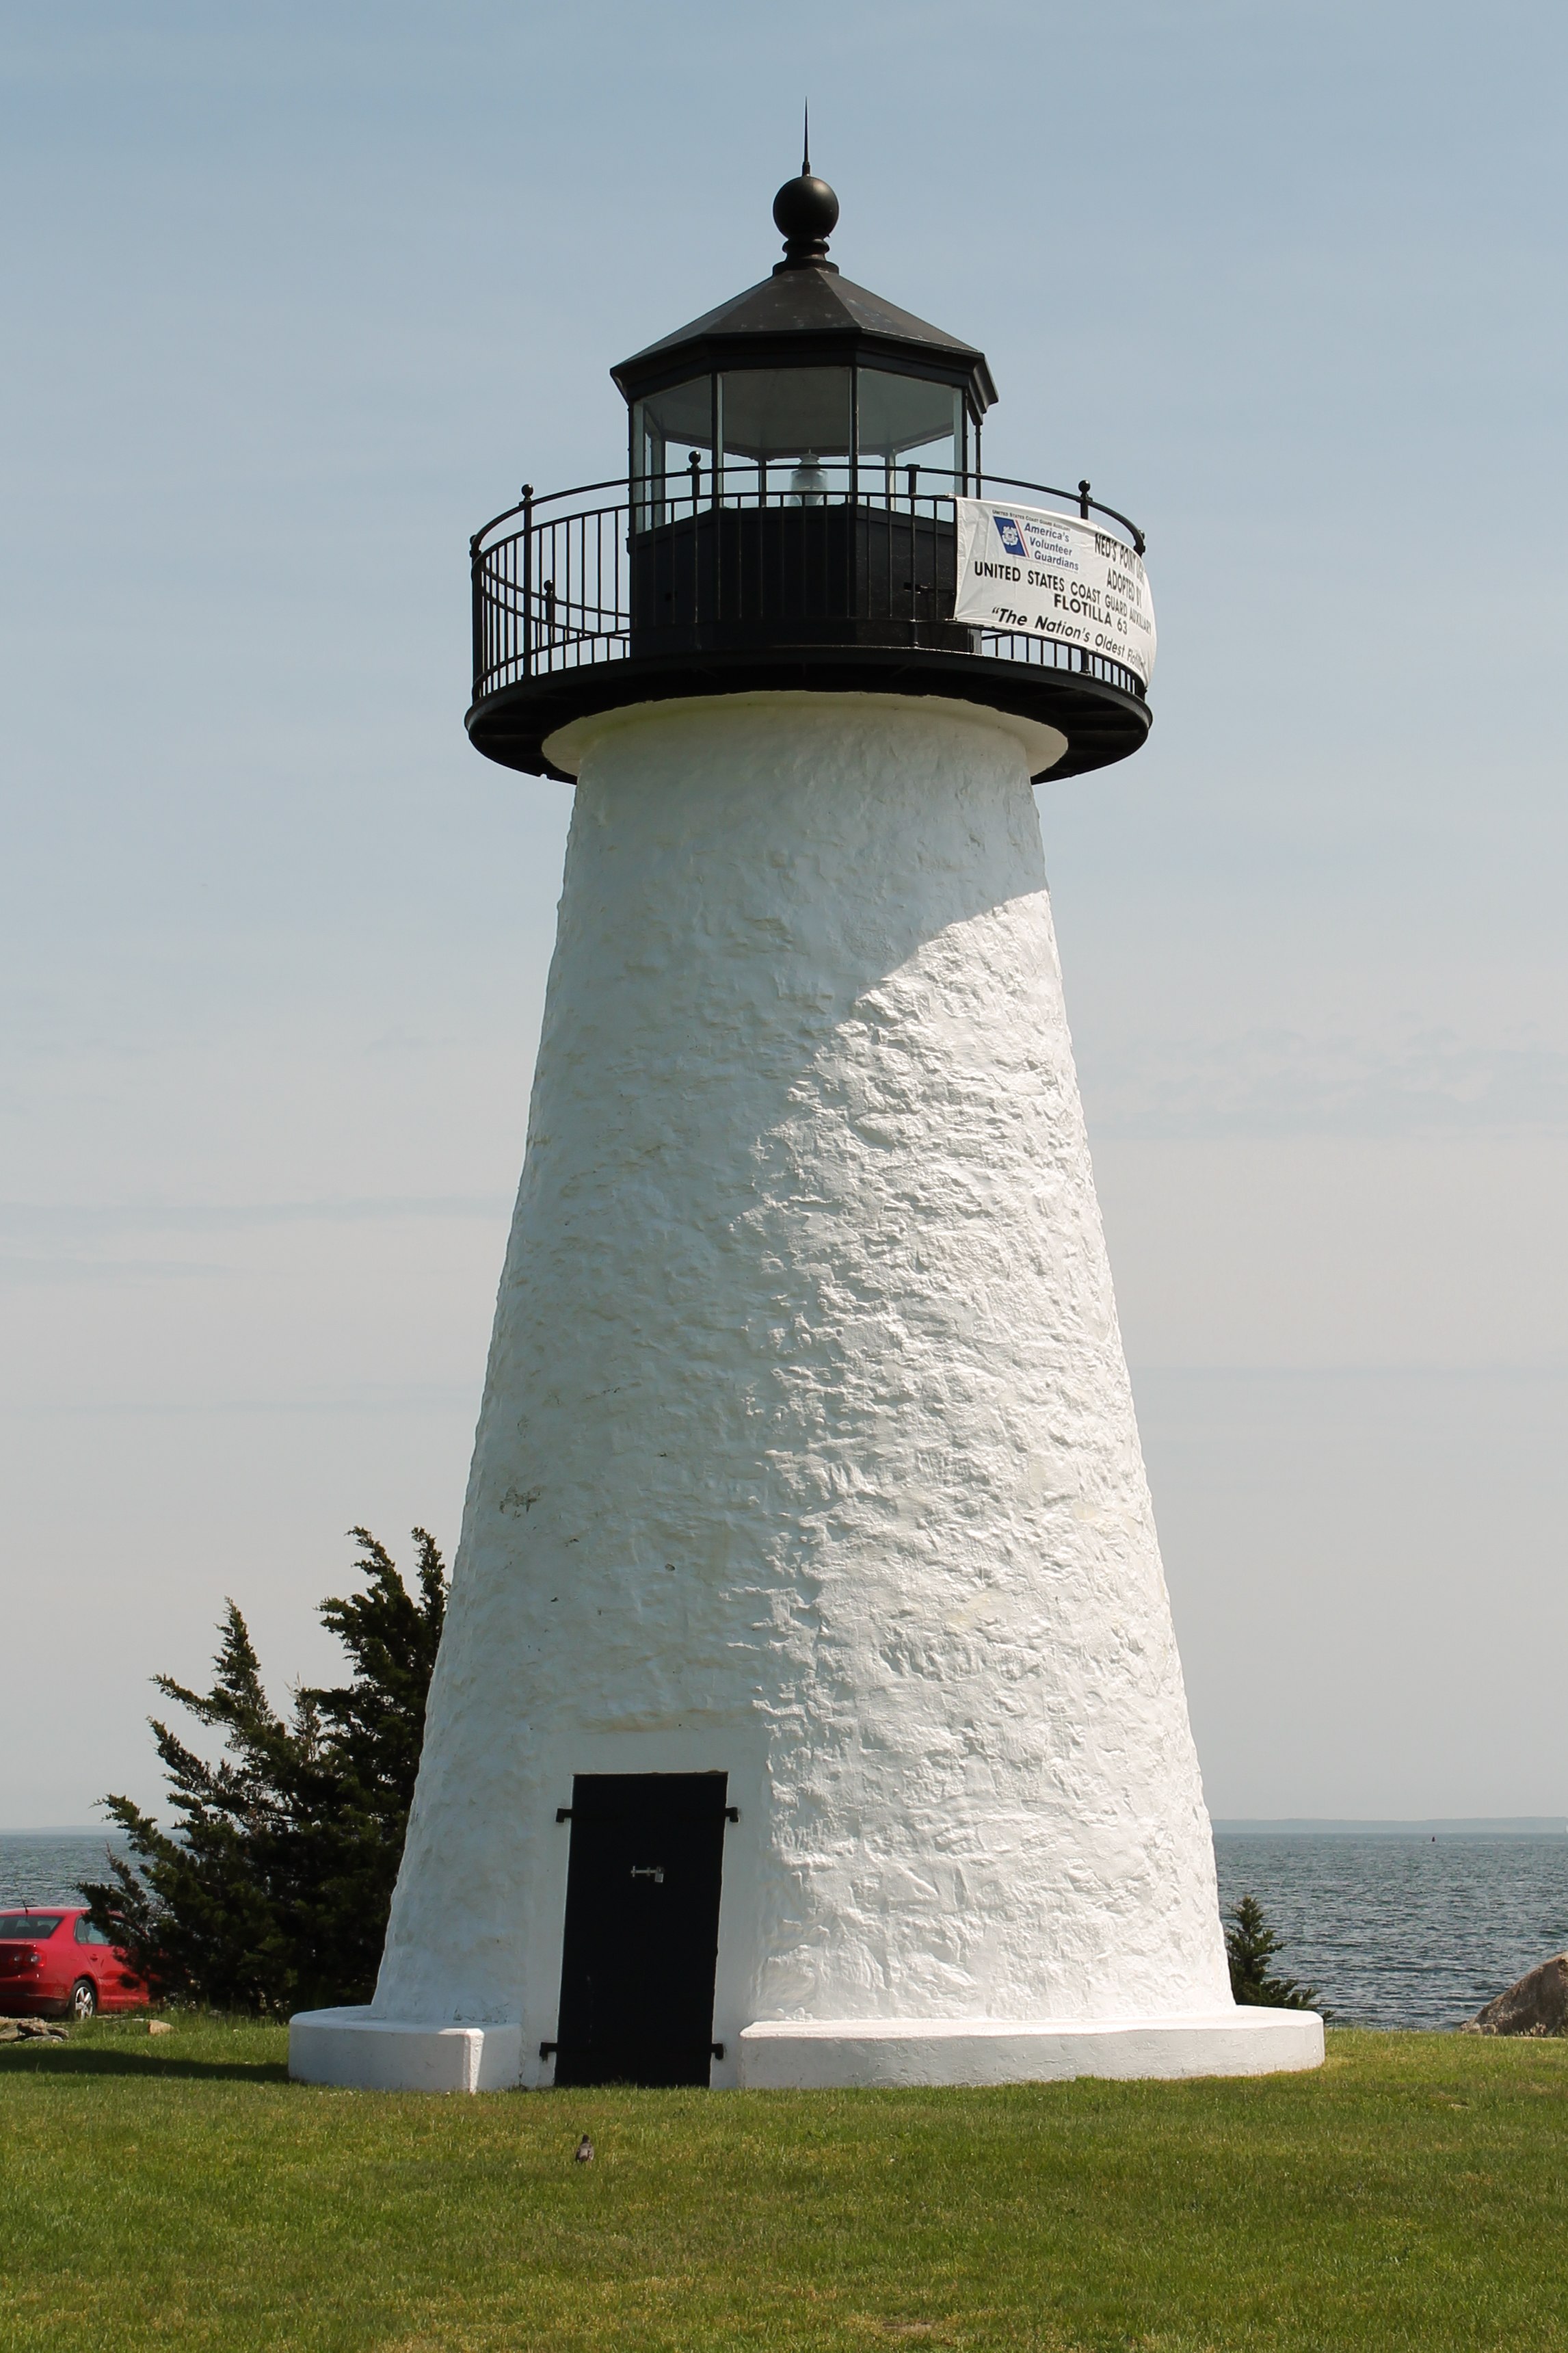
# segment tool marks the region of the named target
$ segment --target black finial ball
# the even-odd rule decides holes
[[[822,243],[830,236],[839,217],[839,202],[833,189],[820,177],[804,174],[785,182],[773,201],[773,216],[778,230],[792,245]]]

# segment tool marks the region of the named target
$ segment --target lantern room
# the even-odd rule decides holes
[[[838,214],[837,198],[806,163],[800,179],[786,183],[774,202],[774,221],[786,237],[784,258],[760,284],[620,364],[612,374],[630,406],[630,481],[637,528],[658,528],[700,501],[795,507],[879,501],[888,509],[918,497],[964,494],[980,470],[982,418],[996,396],[984,354],[842,278],[826,248]]]

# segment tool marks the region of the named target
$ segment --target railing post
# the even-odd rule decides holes
[[[484,607],[480,557],[480,534],[470,534],[470,560],[472,617],[472,699],[477,702],[479,696],[486,670],[484,638]]]
[[[919,542],[916,502],[919,468],[913,463],[906,468],[909,518],[908,551],[909,578],[909,641],[911,646],[919,643]]]
[[[532,570],[531,522],[533,486],[524,483],[521,491],[523,523],[523,569],[522,590],[523,638],[521,653],[522,674],[525,678],[532,673],[532,626],[531,596]]]

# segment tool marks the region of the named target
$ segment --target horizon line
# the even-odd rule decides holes
[[[1568,1811],[1550,1814],[1504,1817],[1500,1816],[1404,1818],[1305,1817],[1211,1817],[1211,1831],[1217,1834],[1244,1834],[1260,1832],[1373,1833],[1491,1831],[1500,1833],[1568,1835]]]

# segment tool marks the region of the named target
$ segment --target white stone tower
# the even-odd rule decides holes
[[[984,355],[842,280],[826,254],[837,201],[806,166],[774,205],[786,256],[769,280],[615,371],[631,414],[630,480],[515,508],[475,539],[475,744],[514,768],[576,778],[576,799],[527,1145],[415,1806],[374,2004],[293,2021],[293,2072],[314,2080],[446,2089],[611,2081],[814,2085],[1261,2071],[1321,2058],[1319,2021],[1231,2005],[1212,1854],[1071,1058],[1031,779],[1084,771],[1135,751],[1150,725],[1142,678],[1077,633],[982,628],[952,619],[965,501],[980,496],[980,420],[994,395]],[[1142,550],[1130,525],[1097,508],[1118,563]]]

